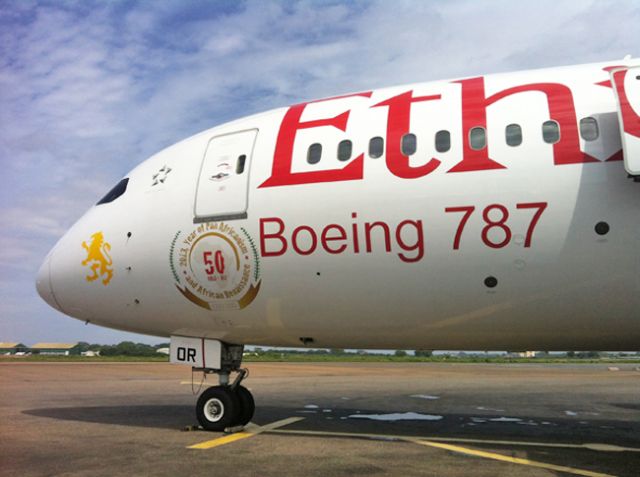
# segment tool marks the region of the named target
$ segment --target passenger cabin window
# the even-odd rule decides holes
[[[446,152],[450,150],[451,145],[451,141],[450,132],[446,130],[441,130],[436,133],[435,138],[435,148],[437,152]]]
[[[372,158],[379,158],[383,155],[384,147],[384,141],[382,137],[375,137],[370,139],[369,146],[369,156]]]
[[[318,143],[311,144],[308,149],[307,160],[308,164],[316,164],[320,161],[322,153],[322,145]]]
[[[242,154],[238,158],[236,169],[236,173],[239,175],[243,173],[245,168],[246,159],[246,155]]]
[[[505,131],[506,141],[507,145],[514,147],[519,146],[522,142],[522,131],[521,127],[517,124],[510,124],[506,126]]]
[[[599,136],[599,131],[596,119],[592,117],[587,117],[580,120],[580,133],[582,137],[586,141],[592,141],[596,140]]]
[[[475,127],[470,130],[469,137],[470,147],[475,150],[480,150],[486,147],[486,130],[482,127]]]
[[[417,147],[417,139],[414,134],[408,133],[410,134],[406,134],[402,137],[401,144],[401,150],[403,155],[408,156],[415,154]]]
[[[542,127],[542,131],[543,139],[546,143],[553,144],[557,143],[560,138],[560,133],[559,126],[557,122],[552,120],[550,120],[543,123]]]
[[[112,202],[113,201],[122,195],[123,195],[127,188],[129,178],[124,178],[114,187],[99,201],[98,201],[96,205],[99,205]]]
[[[341,161],[346,161],[350,159],[352,154],[352,142],[349,140],[342,140],[338,145],[337,158]]]

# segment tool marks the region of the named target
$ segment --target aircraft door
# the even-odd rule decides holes
[[[611,71],[611,81],[614,87],[617,102],[618,116],[621,127],[621,131],[625,170],[632,175],[640,175],[640,66],[636,66],[629,68],[622,68]]]
[[[252,129],[213,137],[209,142],[202,163],[197,186],[194,210],[194,222],[241,219],[247,217],[249,177],[251,159],[258,130]]]

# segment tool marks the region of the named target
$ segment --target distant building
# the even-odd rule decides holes
[[[96,351],[89,350],[81,352],[81,355],[85,357],[93,357],[100,356],[100,351]]]
[[[508,351],[506,355],[509,358],[530,358],[528,359],[534,358],[537,356],[537,352],[533,351]]]
[[[33,354],[48,355],[80,355],[80,350],[77,343],[37,343],[30,348]]]
[[[0,355],[14,355],[18,353],[24,353],[28,352],[29,348],[24,345],[25,344],[19,343],[6,343],[0,342]]]
[[[169,355],[170,353],[170,349],[167,347],[162,347],[164,348],[159,348],[155,351],[160,354]]]

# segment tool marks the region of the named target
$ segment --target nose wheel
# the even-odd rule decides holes
[[[243,345],[235,345],[219,342],[220,353],[216,367],[193,367],[192,371],[199,371],[206,375],[214,374],[218,375],[219,385],[207,388],[199,397],[196,404],[196,416],[201,427],[206,430],[220,432],[232,428],[237,428],[247,425],[251,420],[255,411],[255,403],[253,397],[248,389],[240,384],[248,377],[249,372],[246,368],[241,368],[243,352]],[[233,382],[229,382],[232,373],[237,373]]]
[[[207,389],[200,395],[196,405],[196,413],[198,421],[205,430],[212,431],[223,431],[227,428],[239,426],[243,426],[249,423],[255,412],[255,403],[252,395],[248,389],[238,384],[234,387],[233,385],[226,385],[214,386]]]

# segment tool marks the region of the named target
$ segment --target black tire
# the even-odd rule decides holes
[[[197,418],[200,424],[205,430],[212,431],[224,431],[225,428],[233,426],[239,415],[240,404],[236,393],[232,391],[228,386],[215,386],[207,389],[202,393],[198,399],[196,406],[196,412]]]
[[[238,401],[240,405],[237,419],[234,425],[239,425],[244,426],[248,424],[251,420],[254,414],[255,410],[255,404],[254,399],[251,393],[248,389],[243,386],[239,385],[235,390]]]

